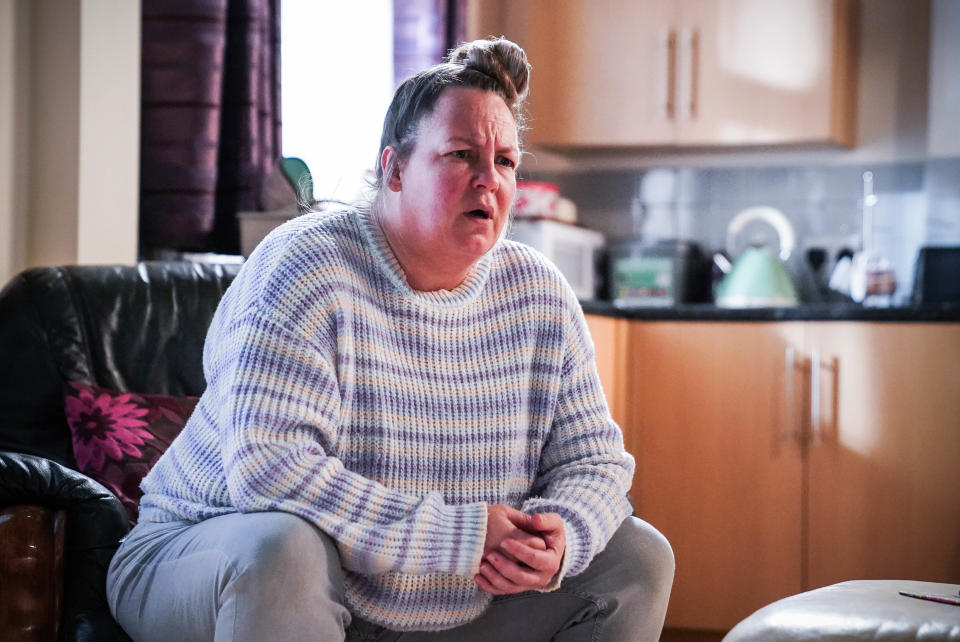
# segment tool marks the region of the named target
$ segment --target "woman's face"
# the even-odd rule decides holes
[[[507,221],[516,189],[515,171],[519,161],[517,129],[512,113],[499,95],[477,89],[451,88],[441,94],[432,113],[422,118],[411,154],[387,180],[387,187],[395,196],[384,214],[384,227],[392,247],[412,286],[418,289],[439,289],[423,283],[423,276],[447,275],[442,287],[449,289],[459,284],[471,265],[496,243]],[[386,163],[395,151],[387,147],[380,162]]]

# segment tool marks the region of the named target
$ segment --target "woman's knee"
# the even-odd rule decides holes
[[[284,577],[288,581],[301,576],[314,579],[323,574],[340,583],[342,572],[335,546],[330,539],[315,527],[301,518],[288,513],[271,512],[245,515],[243,530],[246,543],[235,562],[239,572],[249,575],[268,575],[272,577]]]
[[[628,517],[620,528],[619,534],[622,538],[620,555],[633,560],[632,567],[649,581],[653,581],[659,584],[665,584],[668,589],[672,584],[675,568],[675,560],[672,548],[666,537],[650,524],[638,518]]]
[[[622,639],[655,640],[660,636],[671,592],[675,567],[673,551],[667,539],[655,528],[643,520],[629,516],[617,531],[608,547],[616,560],[617,573],[622,585],[614,593],[612,601],[616,604],[604,622],[604,639]]]
[[[217,618],[217,632],[224,628],[243,640],[284,639],[343,639],[343,632],[350,622],[350,616],[344,605],[344,581],[339,556],[331,539],[305,520],[287,513],[244,514],[238,525],[246,542],[233,558],[234,570],[221,592],[221,605]]]

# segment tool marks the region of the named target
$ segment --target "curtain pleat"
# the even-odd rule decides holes
[[[239,252],[238,211],[258,209],[262,182],[280,156],[280,0],[143,0],[141,131],[140,254],[165,249],[235,253]]]
[[[441,61],[448,51],[456,46],[464,39],[466,32],[466,0],[405,0],[394,2],[394,80],[396,86],[410,76]]]

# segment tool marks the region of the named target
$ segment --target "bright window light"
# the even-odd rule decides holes
[[[281,13],[282,154],[302,158],[312,172],[316,199],[356,200],[367,189],[366,179],[374,169],[383,119],[393,91],[393,0],[366,0],[362,2],[345,2],[341,0],[282,0]]]

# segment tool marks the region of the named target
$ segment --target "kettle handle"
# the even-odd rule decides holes
[[[727,232],[727,250],[731,251],[734,239],[747,223],[756,220],[763,220],[772,225],[778,234],[779,242],[779,257],[782,261],[786,261],[792,253],[796,242],[794,229],[784,214],[775,208],[767,206],[755,206],[743,210],[733,217],[728,225]]]

